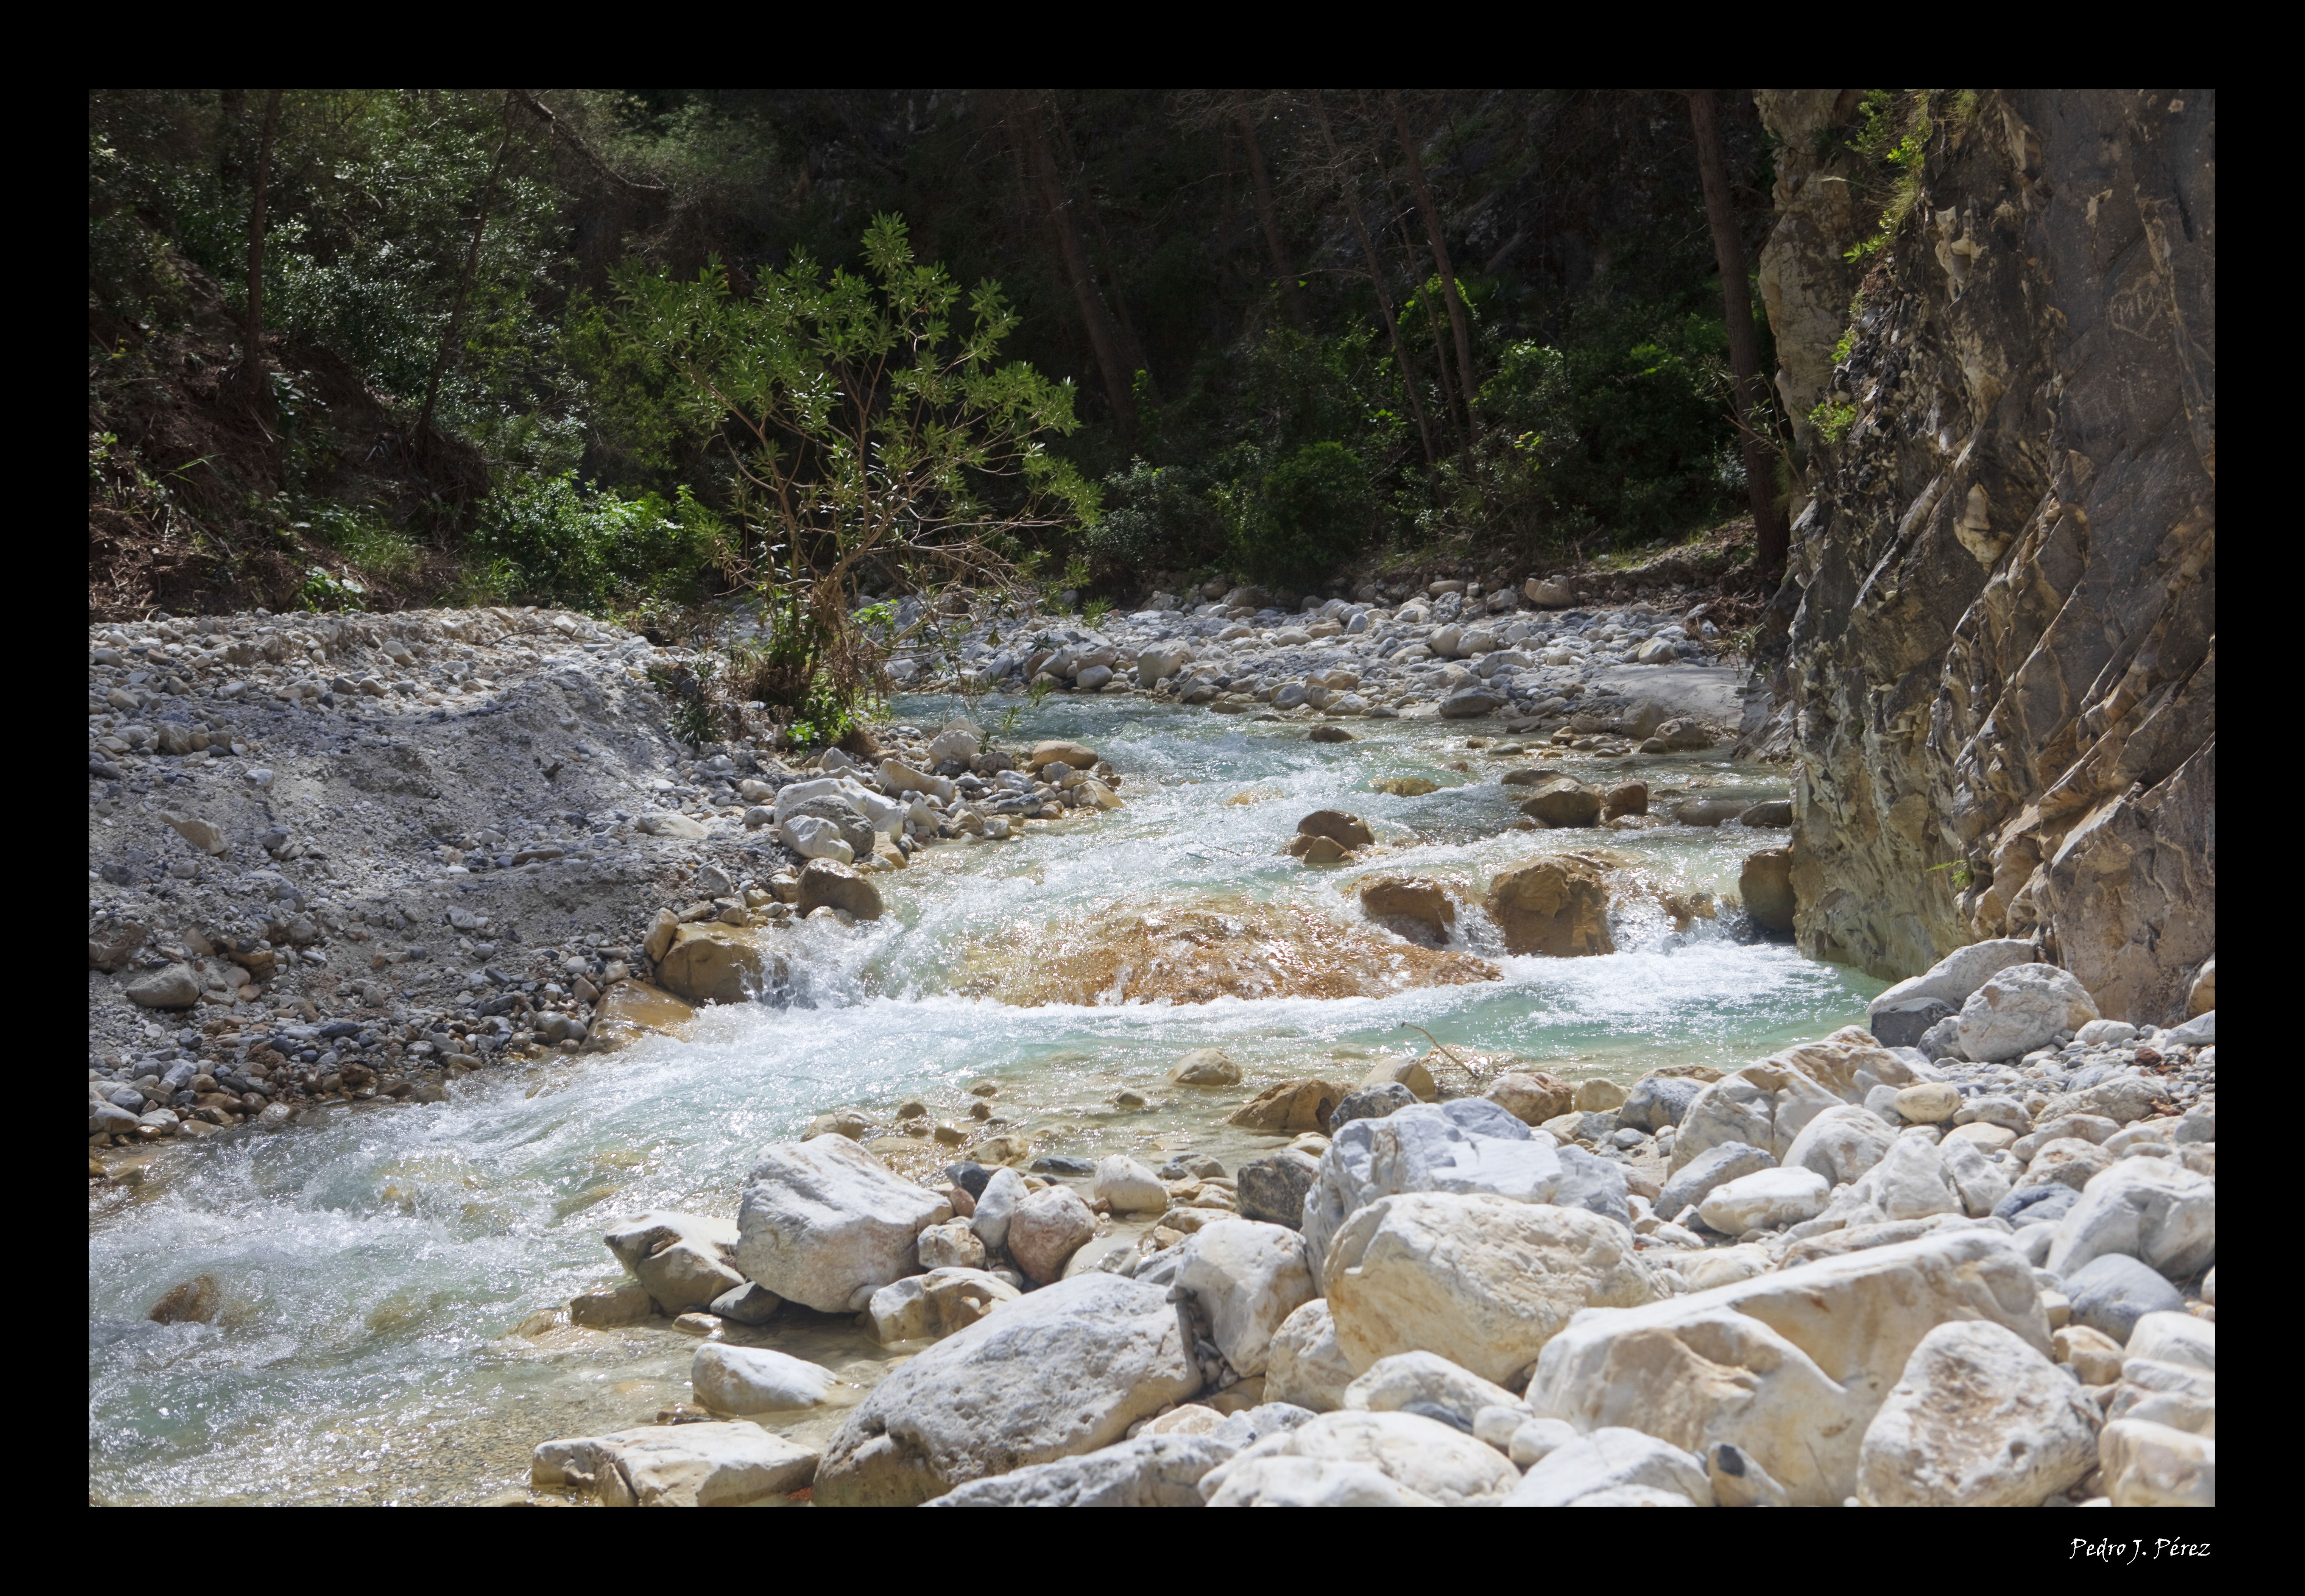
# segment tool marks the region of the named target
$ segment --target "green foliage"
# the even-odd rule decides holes
[[[318,565],[309,568],[296,596],[299,607],[312,611],[356,611],[365,608],[366,588],[354,578],[338,576]]]
[[[526,600],[601,613],[619,595],[634,590],[693,596],[697,581],[720,551],[720,522],[683,488],[676,507],[650,494],[631,500],[589,484],[580,489],[572,472],[506,485],[486,502],[472,544],[481,567],[499,573],[507,594]]]
[[[1580,313],[1560,345],[1522,341],[1505,347],[1496,373],[1482,389],[1482,407],[1500,435],[1486,461],[1494,493],[1504,514],[1529,530],[1570,538],[1597,525],[1621,541],[1646,540],[1711,523],[1730,509],[1741,483],[1723,469],[1736,449],[1724,401],[1726,335],[1719,318],[1637,303],[1592,307]]]
[[[317,540],[337,551],[353,568],[374,579],[387,581],[404,579],[415,572],[420,559],[416,543],[370,507],[336,502],[320,502],[304,511],[305,519],[290,523],[293,530],[310,531]]]
[[[1229,551],[1229,526],[1204,469],[1181,466],[1152,467],[1138,457],[1127,471],[1105,479],[1105,505],[1098,521],[1084,533],[1084,545],[1094,565],[1117,576],[1124,573],[1195,568],[1214,564]]]
[[[1111,613],[1113,607],[1110,600],[1100,598],[1093,599],[1084,604],[1081,612],[1084,624],[1092,628],[1098,626],[1107,615]]]
[[[619,294],[597,324],[629,391],[660,395],[671,434],[701,437],[731,467],[731,500],[743,533],[727,548],[725,567],[753,584],[782,616],[776,634],[792,653],[779,695],[762,700],[799,713],[821,733],[829,722],[813,703],[857,704],[878,675],[879,646],[859,630],[846,604],[864,563],[995,583],[1012,579],[1025,541],[1059,533],[1097,508],[1096,490],[1047,446],[1076,429],[1072,389],[998,353],[1018,318],[994,283],[966,292],[940,266],[917,263],[902,218],[883,214],[865,232],[863,271],[823,270],[804,252],[741,294],[716,259],[688,281],[627,267],[615,276]]]
[[[1851,403],[1839,403],[1828,398],[1813,408],[1807,419],[1822,440],[1829,444],[1838,444],[1852,427],[1857,415],[1857,407]]]
[[[1257,485],[1254,498],[1237,526],[1234,553],[1240,568],[1261,581],[1301,583],[1325,576],[1361,552],[1372,540],[1376,529],[1377,505],[1365,463],[1350,450],[1335,441],[1307,444],[1284,457]]]
[[[1932,130],[1927,90],[1895,91],[1872,89],[1860,101],[1858,127],[1846,145],[1863,163],[1858,181],[1862,197],[1884,204],[1875,231],[1845,252],[1844,258],[1853,262],[1868,259],[1887,244],[1918,200],[1927,140]]]

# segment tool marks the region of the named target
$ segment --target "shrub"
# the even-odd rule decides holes
[[[479,567],[496,570],[513,597],[598,612],[628,589],[689,597],[719,548],[719,522],[683,488],[675,507],[651,493],[633,500],[576,483],[574,471],[505,484],[485,503],[472,544]]]
[[[1377,508],[1365,464],[1350,450],[1334,441],[1307,445],[1285,457],[1263,478],[1241,518],[1236,539],[1236,555],[1243,570],[1260,580],[1273,582],[1305,582],[1330,575],[1368,546],[1375,531]]]

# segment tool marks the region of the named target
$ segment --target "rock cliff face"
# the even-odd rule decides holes
[[[1762,259],[1762,283],[1780,349],[1779,386],[1811,452],[1789,574],[1762,646],[1797,760],[1793,870],[1800,942],[1814,954],[1901,977],[1980,937],[2034,937],[2088,988],[2105,1014],[2165,1024],[2182,1018],[2188,986],[2215,949],[2216,103],[2214,91],[1994,91],[1935,94],[1917,203],[1862,273],[1842,253],[1875,230],[1881,211],[1858,199],[1834,126],[1856,103],[1848,90],[1763,91],[1762,115],[1782,140],[1778,226]],[[1838,442],[1805,419],[1822,397],[1855,410]],[[1860,289],[1851,344],[1835,362],[1852,288]]]

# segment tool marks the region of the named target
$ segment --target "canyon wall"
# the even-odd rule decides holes
[[[1779,709],[1750,741],[1789,749],[1796,761],[1794,874],[1802,947],[1884,976],[1905,976],[1979,937],[2032,936],[2090,989],[2106,1015],[2163,1024],[2182,1016],[2194,977],[2215,951],[2216,640],[2215,91],[1935,91],[1910,209],[1877,251],[1846,258],[1881,225],[1881,171],[1849,149],[1843,133],[1857,90],[1761,90],[1763,119],[1780,140],[1776,226],[1761,259],[1762,287],[1779,348],[1778,384],[1807,454],[1790,571],[1758,647]]]

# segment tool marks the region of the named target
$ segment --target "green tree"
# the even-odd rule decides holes
[[[602,324],[625,357],[625,381],[667,404],[676,428],[709,439],[731,468],[732,507],[741,529],[723,558],[728,576],[756,592],[772,632],[767,656],[750,685],[753,696],[786,712],[871,693],[885,644],[855,624],[849,601],[864,573],[902,573],[914,586],[1008,584],[1028,540],[1095,514],[1095,490],[1046,444],[1076,429],[1072,388],[997,354],[1017,318],[993,282],[965,293],[940,265],[916,262],[903,219],[881,214],[863,236],[863,271],[822,270],[804,253],[741,294],[716,259],[690,281],[626,269]]]

